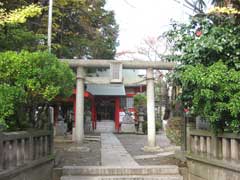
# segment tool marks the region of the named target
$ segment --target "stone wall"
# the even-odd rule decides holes
[[[187,162],[188,168],[188,179],[191,180],[240,180],[240,169],[239,164],[234,168],[230,166],[228,165],[230,164],[225,164],[225,166],[217,163],[218,162],[213,163],[211,160],[205,161],[204,160],[202,161],[198,159],[194,158],[190,157],[192,158],[188,158]]]
[[[31,163],[26,166],[21,167],[16,169],[8,170],[9,171],[0,172],[0,180],[52,180],[52,174],[54,162],[53,159],[45,159],[43,160],[39,160]]]
[[[0,180],[51,180],[52,178],[53,160],[54,162],[53,151],[53,137],[51,131],[35,131],[37,130],[28,132],[26,131],[16,132],[12,132],[0,133]]]
[[[187,152],[186,159],[187,157],[188,176],[188,180],[240,180],[240,136],[235,134],[221,134],[215,135],[209,131],[190,129],[188,129],[188,138],[187,136],[188,142]]]

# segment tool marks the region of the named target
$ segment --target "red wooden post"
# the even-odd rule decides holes
[[[91,100],[91,113],[92,125],[92,129],[94,129],[94,107],[93,100]]]
[[[94,99],[92,99],[92,100],[91,104],[92,102],[91,106],[92,120],[92,125],[93,129],[96,129],[96,108]]]
[[[54,107],[54,125],[55,127],[58,119],[59,111],[59,107],[60,106],[56,105]]]
[[[120,128],[119,123],[119,118],[120,104],[120,97],[116,97],[115,100],[115,129],[118,130],[119,130],[119,126]]]
[[[95,126],[94,126],[96,130],[97,126],[97,115],[96,108],[96,104],[94,104],[94,118]]]
[[[73,104],[74,118],[74,127],[76,127],[76,96],[75,94]]]

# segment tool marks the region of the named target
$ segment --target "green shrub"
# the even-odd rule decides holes
[[[181,117],[174,117],[169,120],[168,121],[166,128],[166,134],[170,141],[175,144],[177,145],[181,145],[182,135],[182,125],[183,121]]]
[[[68,65],[58,60],[57,57],[47,52],[38,51],[33,53],[25,51],[17,52],[8,51],[6,52],[0,52],[0,129],[15,130],[30,128],[44,128],[44,120],[40,118],[40,115],[48,112],[49,103],[53,101],[57,98],[71,96],[75,81],[75,75],[69,67]],[[38,111],[41,106],[42,112]],[[37,114],[36,118],[36,112],[40,112]]]
[[[174,83],[182,88],[178,98],[181,100],[185,108],[189,109],[191,114],[195,116],[199,115],[206,118],[212,129],[215,133],[229,132],[240,133],[240,103],[239,99],[240,95],[240,65],[239,60],[240,34],[239,17],[234,15],[229,16],[224,13],[212,13],[193,17],[187,24],[179,24],[173,23],[171,30],[166,33],[166,37],[172,45],[173,54],[168,57],[169,60],[181,62],[181,65],[174,70],[173,77]]]
[[[147,121],[144,121],[142,127],[144,135],[145,134],[147,134]],[[160,121],[156,121],[155,124],[156,127],[154,128],[156,128],[156,132],[160,130],[161,126],[161,125]]]
[[[138,94],[134,96],[134,107],[137,109],[139,109],[139,107],[146,107],[147,99],[145,94]]]

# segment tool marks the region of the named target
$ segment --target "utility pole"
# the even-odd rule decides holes
[[[49,0],[49,4],[48,19],[48,35],[47,39],[48,37],[47,41],[48,49],[49,53],[51,53],[51,44],[52,28],[52,14],[53,0]],[[51,127],[50,129],[53,130],[52,133],[52,140],[53,142],[53,137],[55,133],[54,118],[54,108],[52,107],[49,108],[50,117]]]
[[[49,4],[48,19],[48,43],[47,41],[48,47],[48,51],[51,52],[51,43],[52,29],[52,14],[53,0],[49,0]]]

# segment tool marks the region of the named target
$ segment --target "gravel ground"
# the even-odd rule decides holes
[[[54,145],[56,157],[55,160],[55,166],[53,174],[53,180],[59,180],[62,175],[62,167],[65,166],[101,166],[101,149],[100,134],[97,134],[98,138],[94,133],[94,137],[84,141],[82,144],[74,144],[70,139],[72,138],[58,138],[60,139],[55,138],[55,143]],[[141,149],[147,144],[147,135],[123,134],[116,134],[117,137],[128,152],[135,160],[138,164],[143,166],[152,165],[176,165],[180,167],[180,173],[186,177],[186,165],[182,163],[174,157],[174,155],[161,156],[156,156],[159,152],[155,153],[145,152]],[[163,133],[156,136],[157,143],[161,148],[165,148],[171,146],[170,143]],[[146,158],[142,158],[142,156],[149,156]],[[155,157],[148,157],[153,156]]]
[[[128,151],[138,164],[143,165],[174,165],[183,166],[179,160],[174,157],[176,156],[172,155],[162,156],[157,156],[152,158],[136,159],[136,156],[147,155],[155,155],[161,153],[159,152],[145,152],[141,149],[146,145],[147,145],[147,135],[124,134],[118,134],[117,136],[120,141],[127,151]],[[163,133],[161,133],[156,136],[156,144],[162,148],[167,148],[171,146],[173,146]]]
[[[55,167],[60,168],[64,166],[72,165],[85,166],[101,166],[101,141],[91,140],[85,141],[81,144],[76,144],[72,143],[69,139],[64,138],[60,139],[57,139],[54,145],[56,157],[55,163]],[[145,152],[141,149],[147,144],[147,135],[125,134],[115,134],[120,141],[124,147],[129,153],[136,161],[140,165],[177,165],[182,166],[181,162],[174,157],[174,155],[161,156],[157,156],[152,158],[136,158],[137,156],[148,155],[155,155],[161,152],[150,153],[152,152]],[[172,146],[170,142],[162,132],[156,136],[156,141],[158,145],[162,148],[166,148]],[[94,139],[100,139],[100,134],[94,134]]]
[[[94,138],[91,140],[84,141],[83,143],[79,144],[75,144],[68,140],[60,139],[56,140],[54,145],[56,157],[55,163],[55,167],[60,168],[64,166],[72,165],[81,166],[99,166],[101,163],[101,142],[93,139],[97,139],[99,138],[95,138],[96,134],[94,134]]]

